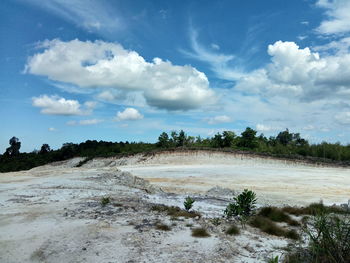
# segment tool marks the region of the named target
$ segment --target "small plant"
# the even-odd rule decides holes
[[[157,230],[168,231],[172,230],[171,229],[170,226],[169,226],[165,224],[157,224],[156,227]]]
[[[184,226],[188,227],[192,227],[194,225],[189,223],[188,223]]]
[[[279,261],[279,257],[277,256],[275,257],[271,257],[268,261],[268,263],[278,263]]]
[[[101,200],[101,204],[103,207],[110,203],[110,197],[103,197]]]
[[[258,214],[258,215],[266,217],[273,221],[278,222],[285,222],[292,226],[298,226],[300,225],[297,221],[292,219],[290,216],[280,209],[276,207],[265,207],[261,208]]]
[[[221,222],[220,218],[213,218],[212,220],[211,218],[211,222],[214,226],[218,226],[222,223]]]
[[[184,202],[184,206],[186,210],[187,211],[189,211],[193,206],[193,202],[194,204],[195,200],[188,196],[187,196]]]
[[[200,213],[192,211],[191,212],[187,211],[175,206],[158,205],[154,205],[151,207],[151,211],[161,212],[159,213],[165,212],[165,213],[173,218],[181,217],[190,218],[201,217]]]
[[[240,232],[238,228],[236,227],[238,226],[232,225],[226,230],[225,234],[226,233],[228,235],[238,235]]]
[[[192,230],[192,235],[193,237],[197,237],[201,238],[210,237],[210,235],[205,228],[195,228],[193,229]]]
[[[256,200],[256,195],[253,191],[246,189],[243,192],[236,197],[233,198],[234,202],[228,204],[224,212],[224,213],[228,219],[229,218],[235,216],[239,216],[239,220],[241,221],[242,227],[245,227],[245,223],[247,222],[249,215],[250,217],[253,213],[257,199]]]

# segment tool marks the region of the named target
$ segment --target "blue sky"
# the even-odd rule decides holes
[[[183,129],[190,135],[207,137],[224,130],[233,130],[238,134],[248,126],[267,136],[274,135],[287,128],[316,143],[324,140],[346,144],[350,143],[350,1],[344,0],[312,0],[284,1],[279,0],[215,1],[140,1],[54,0],[49,1],[33,0],[5,0],[0,3],[1,20],[0,27],[1,38],[0,47],[0,116],[1,120],[0,141],[0,151],[4,152],[12,135],[18,137],[22,143],[21,151],[32,151],[47,142],[54,149],[66,142],[78,143],[90,139],[114,141],[156,141],[160,132]]]

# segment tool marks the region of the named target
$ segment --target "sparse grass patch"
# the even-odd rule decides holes
[[[226,231],[225,233],[228,235],[237,235],[241,232],[240,231],[237,226],[233,225],[231,225]]]
[[[339,207],[333,206],[326,206],[321,203],[313,203],[306,207],[291,207],[289,206],[282,208],[282,211],[291,214],[298,216],[305,215],[317,215],[322,213],[327,214],[333,213],[338,214],[349,214],[349,212]]]
[[[194,225],[189,223],[184,226],[188,227],[192,227]]]
[[[268,218],[273,221],[278,222],[285,222],[292,226],[300,226],[300,225],[297,221],[292,219],[290,216],[280,209],[276,207],[264,207],[259,211],[258,215]]]
[[[288,238],[295,239],[299,239],[299,235],[295,232],[297,231],[290,230],[286,230],[278,225],[268,218],[261,216],[257,215],[259,216],[255,216],[249,221],[249,225],[253,227],[258,228],[262,231],[268,234],[278,236],[282,236]]]
[[[171,229],[171,227],[165,224],[156,224],[156,229],[159,230],[166,231],[170,231]]]
[[[214,218],[210,220],[213,225],[215,226],[219,226],[221,223],[221,219],[219,218]]]
[[[165,213],[170,216],[175,217],[183,217],[188,218],[201,217],[200,213],[193,211],[190,212],[182,209],[178,207],[174,206],[159,205],[155,205],[151,207],[151,211],[162,212],[160,213]]]
[[[111,202],[110,197],[103,197],[101,200],[101,204],[103,207],[110,203]]]
[[[192,235],[193,237],[197,237],[201,238],[210,237],[210,235],[205,228],[195,228],[193,229],[192,230]]]

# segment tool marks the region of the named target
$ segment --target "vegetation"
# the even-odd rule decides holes
[[[229,203],[227,207],[224,212],[225,215],[229,218],[229,217],[238,216],[248,216],[252,215],[257,199],[256,200],[256,195],[253,191],[246,189],[243,192],[236,197],[233,198],[234,202],[233,203]]]
[[[299,239],[299,237],[298,233],[294,230],[286,230],[278,225],[268,218],[261,216],[258,215],[251,218],[248,223],[253,227],[258,228],[262,231],[268,234],[277,236],[281,236],[292,239]]]
[[[165,132],[161,133],[157,143],[131,142],[110,142],[91,140],[78,144],[70,143],[64,143],[60,149],[52,150],[48,144],[43,144],[39,150],[35,150],[29,153],[20,153],[21,143],[17,137],[12,137],[9,141],[10,146],[6,150],[0,157],[0,172],[6,172],[31,169],[31,168],[53,162],[66,160],[73,157],[85,157],[91,159],[95,157],[102,157],[119,156],[159,150],[178,149],[221,149],[227,151],[247,151],[262,155],[272,156],[280,158],[285,158],[307,160],[311,162],[316,162],[335,163],[343,165],[350,165],[350,144],[345,146],[338,143],[330,143],[324,142],[317,144],[311,144],[305,139],[301,138],[300,133],[292,133],[287,129],[278,133],[275,137],[266,138],[263,134],[257,135],[257,131],[249,127],[238,136],[233,131],[226,131],[216,134],[212,137],[205,138],[189,136],[182,130],[179,132],[173,131],[169,134]]]
[[[171,216],[175,218],[179,217],[192,218],[197,217],[201,217],[201,216],[198,212],[190,211],[192,212],[187,211],[175,206],[157,205],[155,205],[151,207],[151,211],[157,211],[155,212],[165,213],[169,216]]]
[[[300,246],[295,248],[286,258],[284,262],[293,263],[311,263],[318,262],[341,263],[350,262],[350,217],[348,216],[338,217],[331,214],[321,213],[316,215],[312,223],[308,225],[304,231],[310,239],[309,243],[307,247]]]
[[[193,207],[193,202],[194,204],[195,200],[188,196],[188,198],[187,196],[184,202],[184,206],[187,212],[188,211]]]
[[[101,204],[103,207],[110,203],[111,199],[110,201],[110,197],[103,197],[101,200]]]
[[[241,232],[240,231],[237,226],[233,225],[231,225],[226,231],[225,233],[228,235],[237,235]]]
[[[276,207],[265,207],[261,208],[258,214],[259,215],[268,218],[273,221],[276,222],[285,222],[292,226],[298,226],[300,225],[297,221],[292,219],[290,216],[280,209]]]
[[[303,215],[311,215],[328,214],[332,213],[343,214],[349,213],[350,212],[346,210],[339,207],[333,206],[325,206],[321,203],[313,203],[306,207],[291,207],[289,206],[282,208],[282,211],[291,214],[298,216]]]
[[[210,237],[210,235],[205,228],[193,228],[192,231],[192,236],[195,237],[203,238],[206,237]]]
[[[170,231],[171,229],[171,227],[165,224],[156,224],[156,229],[159,230],[166,231]]]

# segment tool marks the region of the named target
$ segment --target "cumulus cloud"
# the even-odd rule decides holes
[[[121,112],[119,111],[118,110],[117,115],[115,119],[117,121],[126,121],[130,120],[133,121],[143,119],[144,116],[141,114],[140,114],[138,110],[134,108],[126,108],[125,110]]]
[[[97,119],[85,119],[87,120],[74,121],[76,120],[68,121],[66,124],[70,126],[76,126],[80,125],[82,126],[91,125],[95,125],[104,121],[105,120]]]
[[[232,121],[232,120],[229,116],[225,115],[218,115],[220,116],[216,116],[209,118],[207,118],[205,119],[208,124],[212,124],[227,123]]]
[[[95,102],[86,102],[83,107],[77,100],[68,100],[64,98],[58,96],[54,96],[41,95],[41,96],[32,98],[32,105],[36,107],[41,108],[41,113],[45,114],[54,115],[67,115],[65,116],[74,115],[86,115],[91,113],[95,105]]]
[[[260,132],[269,132],[279,130],[279,128],[274,127],[267,125],[261,124],[257,124],[256,126],[256,130]]]
[[[185,110],[197,108],[205,104],[209,104],[214,101],[214,93],[209,87],[209,83],[205,74],[188,65],[182,66],[173,65],[170,61],[164,61],[159,58],[154,58],[152,62],[148,62],[136,52],[127,50],[118,44],[99,41],[94,42],[74,40],[68,42],[64,42],[59,40],[41,42],[41,46],[45,50],[41,53],[37,53],[28,60],[25,71],[31,74],[47,76],[50,80],[73,84],[85,88],[92,88],[96,87],[114,89],[128,93],[129,92],[138,91],[142,93],[148,105],[161,109],[174,110]],[[101,95],[106,98],[111,94],[105,93]]]
[[[350,32],[350,1],[346,0],[320,0],[315,4],[319,7],[326,9],[326,14],[328,17],[328,19],[321,22],[320,26],[316,29],[319,33],[328,35],[335,34],[341,34]]]
[[[268,53],[271,57],[271,63],[264,67],[247,74],[237,82],[236,89],[249,93],[258,94],[267,97],[279,95],[280,96],[292,96],[301,100],[311,101],[324,98],[337,97],[342,97],[350,91],[350,54],[336,55],[329,55],[321,58],[318,52],[312,52],[308,47],[301,49],[295,42],[286,42],[278,41],[268,47]]]

